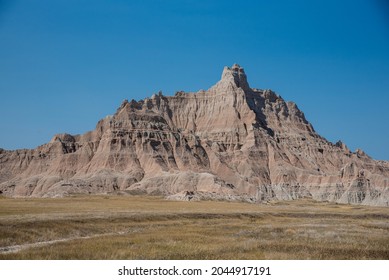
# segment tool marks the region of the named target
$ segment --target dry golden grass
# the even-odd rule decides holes
[[[80,196],[74,197],[51,199],[0,199],[0,259],[389,259],[389,209],[385,208],[330,204],[305,200],[258,205],[245,203],[204,201],[198,202],[169,201],[158,197],[110,196]]]

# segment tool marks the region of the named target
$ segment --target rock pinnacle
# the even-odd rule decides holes
[[[231,82],[238,87],[243,89],[245,91],[250,89],[249,85],[247,81],[247,77],[244,71],[244,69],[237,64],[235,64],[231,67],[224,67],[221,79],[221,82],[225,83],[229,83]]]

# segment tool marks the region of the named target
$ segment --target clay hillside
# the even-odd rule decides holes
[[[235,64],[231,68],[225,67],[220,81],[208,90],[195,93],[178,92],[173,96],[156,95],[139,101],[124,101],[113,116],[106,117],[98,122],[95,130],[81,135],[58,134],[50,142],[31,150],[0,151],[0,193],[5,196],[34,196],[53,197],[79,193],[85,194],[120,193],[161,195],[174,199],[216,199],[239,200],[256,202],[305,198],[332,202],[387,206],[389,202],[389,162],[374,160],[360,150],[352,152],[341,142],[334,144],[318,135],[294,102],[287,102],[272,91],[250,88],[243,68]]]

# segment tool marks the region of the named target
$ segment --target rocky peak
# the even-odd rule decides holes
[[[215,86],[218,90],[222,89],[226,89],[230,87],[235,87],[243,89],[245,92],[250,90],[250,87],[247,81],[247,77],[245,73],[243,68],[237,64],[235,64],[231,67],[224,67],[222,74],[221,79]]]

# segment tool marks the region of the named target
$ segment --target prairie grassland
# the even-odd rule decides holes
[[[130,196],[77,196],[65,198],[45,199],[36,198],[22,199],[0,198],[0,259],[389,259],[389,208],[331,204],[304,200],[285,202],[276,202],[265,205],[234,202],[201,201],[197,202],[171,201],[156,197]]]

